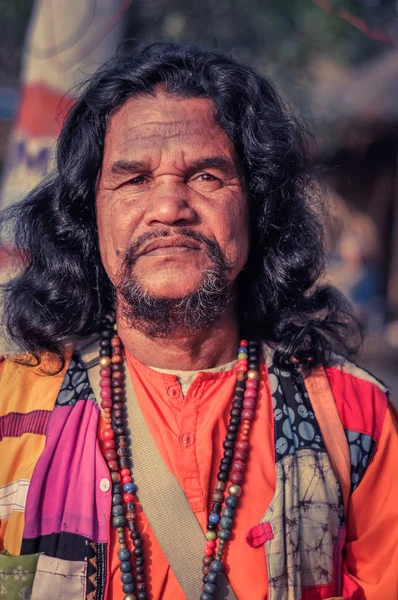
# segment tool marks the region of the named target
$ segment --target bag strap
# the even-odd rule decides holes
[[[314,369],[309,376],[306,377],[305,383],[314,412],[319,425],[334,472],[340,484],[343,497],[344,511],[347,518],[348,503],[350,495],[351,483],[350,455],[348,444],[343,427],[328,379],[324,368],[320,366]]]
[[[206,540],[205,536],[176,477],[168,470],[161,456],[141,410],[128,371],[125,378],[128,424],[134,467],[134,477],[139,489],[139,500],[145,515],[158,541],[167,560],[188,600],[197,600],[204,580],[200,566],[203,558],[203,550]],[[82,358],[88,368],[89,379],[96,398],[99,398],[99,369],[93,367],[94,352],[98,355],[98,342],[96,342],[96,349],[92,352],[92,345],[81,352]],[[225,600],[238,600],[224,574],[221,575],[217,596]],[[175,544],[176,534],[182,525],[184,532],[184,544]]]

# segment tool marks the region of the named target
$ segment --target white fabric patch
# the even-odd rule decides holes
[[[52,557],[42,554],[39,557],[32,590],[31,600],[85,600],[86,596],[86,574],[87,566],[84,561],[71,561]]]
[[[9,518],[13,511],[23,512],[25,509],[27,495],[29,487],[30,481],[26,479],[21,479],[0,487],[0,519]]]

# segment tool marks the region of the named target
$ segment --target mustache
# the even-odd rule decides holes
[[[207,238],[204,234],[182,227],[177,228],[159,229],[148,232],[136,239],[128,249],[123,257],[116,289],[121,300],[120,304],[122,313],[127,322],[132,327],[152,338],[163,339],[175,329],[182,326],[192,332],[199,331],[207,327],[221,316],[227,308],[232,298],[230,287],[226,273],[231,270],[218,243]],[[166,239],[172,236],[178,236],[178,243],[183,243],[184,238],[200,250],[204,250],[212,263],[209,267],[203,270],[203,279],[197,290],[193,293],[176,298],[160,297],[152,296],[146,288],[141,286],[135,275],[134,265],[143,250],[160,239]]]
[[[224,255],[218,243],[208,238],[203,234],[199,232],[193,231],[188,228],[181,227],[177,229],[159,230],[155,230],[144,234],[138,238],[131,244],[126,253],[123,260],[123,264],[125,268],[129,268],[133,267],[139,256],[139,252],[143,246],[157,239],[161,239],[175,235],[182,236],[195,241],[200,245],[204,247],[206,254],[215,265],[222,270],[229,271],[230,267],[228,266]]]

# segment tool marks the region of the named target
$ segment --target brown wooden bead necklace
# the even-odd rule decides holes
[[[124,382],[125,374],[122,342],[116,332],[113,317],[103,320],[100,336],[100,397],[106,425],[102,435],[104,457],[108,465],[112,481],[112,524],[118,535],[121,582],[125,600],[148,600],[148,592],[145,577],[143,540],[137,526],[136,502],[138,488],[134,481],[129,455],[129,444],[125,405],[126,400]],[[210,513],[208,519],[202,569],[203,575],[203,588],[198,594],[201,600],[214,600],[223,566],[222,558],[234,524],[235,514],[242,491],[250,448],[249,437],[258,398],[260,349],[258,342],[241,340],[238,351],[237,377],[226,437],[223,443],[224,452],[220,464]],[[126,545],[126,531],[130,535],[134,549],[131,554]],[[228,493],[224,502],[225,489]]]

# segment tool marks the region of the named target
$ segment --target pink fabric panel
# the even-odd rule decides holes
[[[36,466],[30,486],[26,505],[24,538],[33,538],[47,534],[64,532],[80,534],[97,542],[107,542],[111,499],[111,484],[108,491],[101,491],[100,482],[104,478],[110,481],[110,475],[98,445],[97,432],[99,409],[91,400],[78,400],[74,406],[57,407],[53,410],[49,423],[46,446]]]

